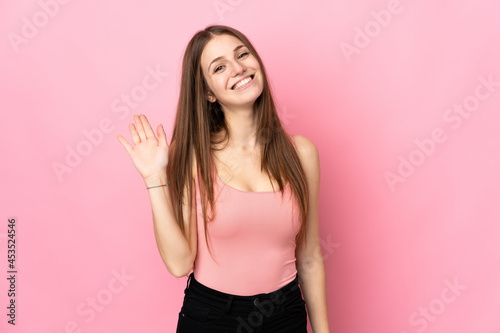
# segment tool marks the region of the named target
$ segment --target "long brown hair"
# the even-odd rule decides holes
[[[263,62],[247,37],[235,29],[221,25],[212,25],[196,33],[188,44],[183,57],[181,84],[176,116],[169,151],[167,170],[167,179],[174,180],[169,187],[169,191],[176,217],[182,231],[186,235],[182,205],[183,193],[187,190],[189,212],[193,204],[192,199],[193,183],[192,179],[193,159],[193,151],[197,164],[197,176],[200,192],[205,230],[205,238],[210,253],[210,248],[207,236],[207,198],[210,205],[210,210],[214,213],[214,184],[216,176],[211,157],[212,151],[222,149],[215,149],[214,145],[230,139],[230,135],[222,109],[218,102],[211,103],[207,99],[208,87],[205,81],[200,63],[202,53],[206,45],[214,36],[225,34],[236,37],[246,46],[259,63],[263,79],[263,91],[254,104],[254,110],[257,121],[257,141],[261,148],[261,171],[265,170],[278,184],[283,197],[286,180],[296,198],[300,213],[301,228],[296,237],[296,243],[299,248],[305,239],[309,197],[309,193],[305,175],[292,142],[293,138],[284,130],[278,115],[267,77]],[[215,133],[224,133],[224,137],[219,141],[215,141]],[[210,222],[215,217],[211,215]]]

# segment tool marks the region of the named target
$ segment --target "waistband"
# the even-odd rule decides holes
[[[295,298],[291,295],[298,292],[299,293],[294,295],[297,297],[301,297],[301,292],[299,286],[298,273],[291,282],[275,291],[268,293],[263,293],[247,296],[228,294],[205,286],[195,279],[193,271],[189,276],[186,285],[185,294],[189,296],[193,292],[214,303],[227,310],[231,307],[246,308],[257,306],[265,301],[269,302],[270,301],[276,305],[281,305],[286,301]]]

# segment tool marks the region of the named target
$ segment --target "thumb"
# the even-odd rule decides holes
[[[130,156],[132,154],[133,148],[121,135],[117,135],[116,137],[120,142]]]

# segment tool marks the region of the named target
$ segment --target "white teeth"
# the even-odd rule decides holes
[[[247,78],[239,82],[235,85],[233,89],[237,89],[245,85],[253,79],[250,77]]]

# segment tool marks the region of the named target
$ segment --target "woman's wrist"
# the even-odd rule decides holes
[[[165,185],[167,184],[167,177],[166,172],[162,173],[156,174],[144,178],[144,180],[146,187],[150,187],[154,186]]]

